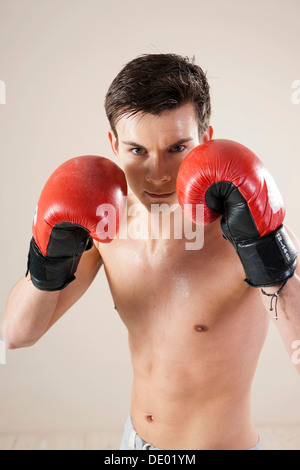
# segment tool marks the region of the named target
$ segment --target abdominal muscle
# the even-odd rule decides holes
[[[258,358],[267,330],[267,322],[254,331],[246,327],[237,334],[238,324],[219,325],[222,321],[214,328],[210,328],[205,325],[196,325],[175,335],[171,330],[167,336],[162,324],[160,330],[148,328],[141,335],[128,335],[134,372],[134,378],[132,390],[131,415],[134,428],[143,440],[160,449],[196,449],[203,450],[218,449],[245,450],[257,444],[258,438],[250,416],[250,401],[251,385]]]

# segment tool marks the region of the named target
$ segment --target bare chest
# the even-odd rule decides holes
[[[187,250],[183,240],[159,240],[154,243],[147,240],[116,240],[110,244],[100,247],[107,277],[116,308],[127,327],[137,328],[141,325],[145,326],[165,322],[177,328],[184,325],[188,322],[196,327],[210,327],[218,320],[220,313],[225,311],[230,312],[236,310],[236,306],[245,301],[247,297],[248,288],[243,281],[244,274],[238,258],[232,246],[224,240],[219,230],[215,229],[208,233],[202,248],[198,250]]]

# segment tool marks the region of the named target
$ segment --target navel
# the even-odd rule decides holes
[[[208,331],[208,327],[204,325],[200,324],[198,324],[194,326],[195,331],[200,332],[204,332]]]
[[[146,419],[148,422],[153,422],[153,419],[154,421],[153,415],[148,415],[147,414]]]

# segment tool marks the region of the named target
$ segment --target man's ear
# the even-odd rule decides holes
[[[212,126],[209,126],[205,133],[204,132],[203,139],[203,143],[205,143],[210,140],[212,139],[213,135],[213,130]]]
[[[116,157],[118,158],[118,141],[116,136],[113,130],[111,128],[108,133],[108,136],[110,141],[111,147]]]

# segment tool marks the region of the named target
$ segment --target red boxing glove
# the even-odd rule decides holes
[[[92,247],[92,238],[102,242],[110,242],[116,234],[119,228],[119,224],[125,208],[125,200],[127,193],[127,185],[124,173],[117,165],[108,159],[97,156],[82,156],[73,158],[65,162],[57,168],[47,181],[40,196],[33,222],[33,236],[30,245],[27,274],[29,270],[32,282],[39,290],[53,291],[62,289],[75,279],[75,273],[82,255],[84,251]]]
[[[285,209],[282,198],[272,177],[255,154],[244,146],[231,140],[217,139],[198,146],[191,151],[184,160],[179,170],[177,180],[177,192],[179,202],[185,214],[196,223],[196,204],[204,204],[204,223],[210,223],[222,215],[221,226],[224,237],[233,244],[242,262],[246,275],[246,282],[250,285],[257,287],[277,285],[285,281],[295,273],[297,255],[296,250],[282,224],[285,216]]]

